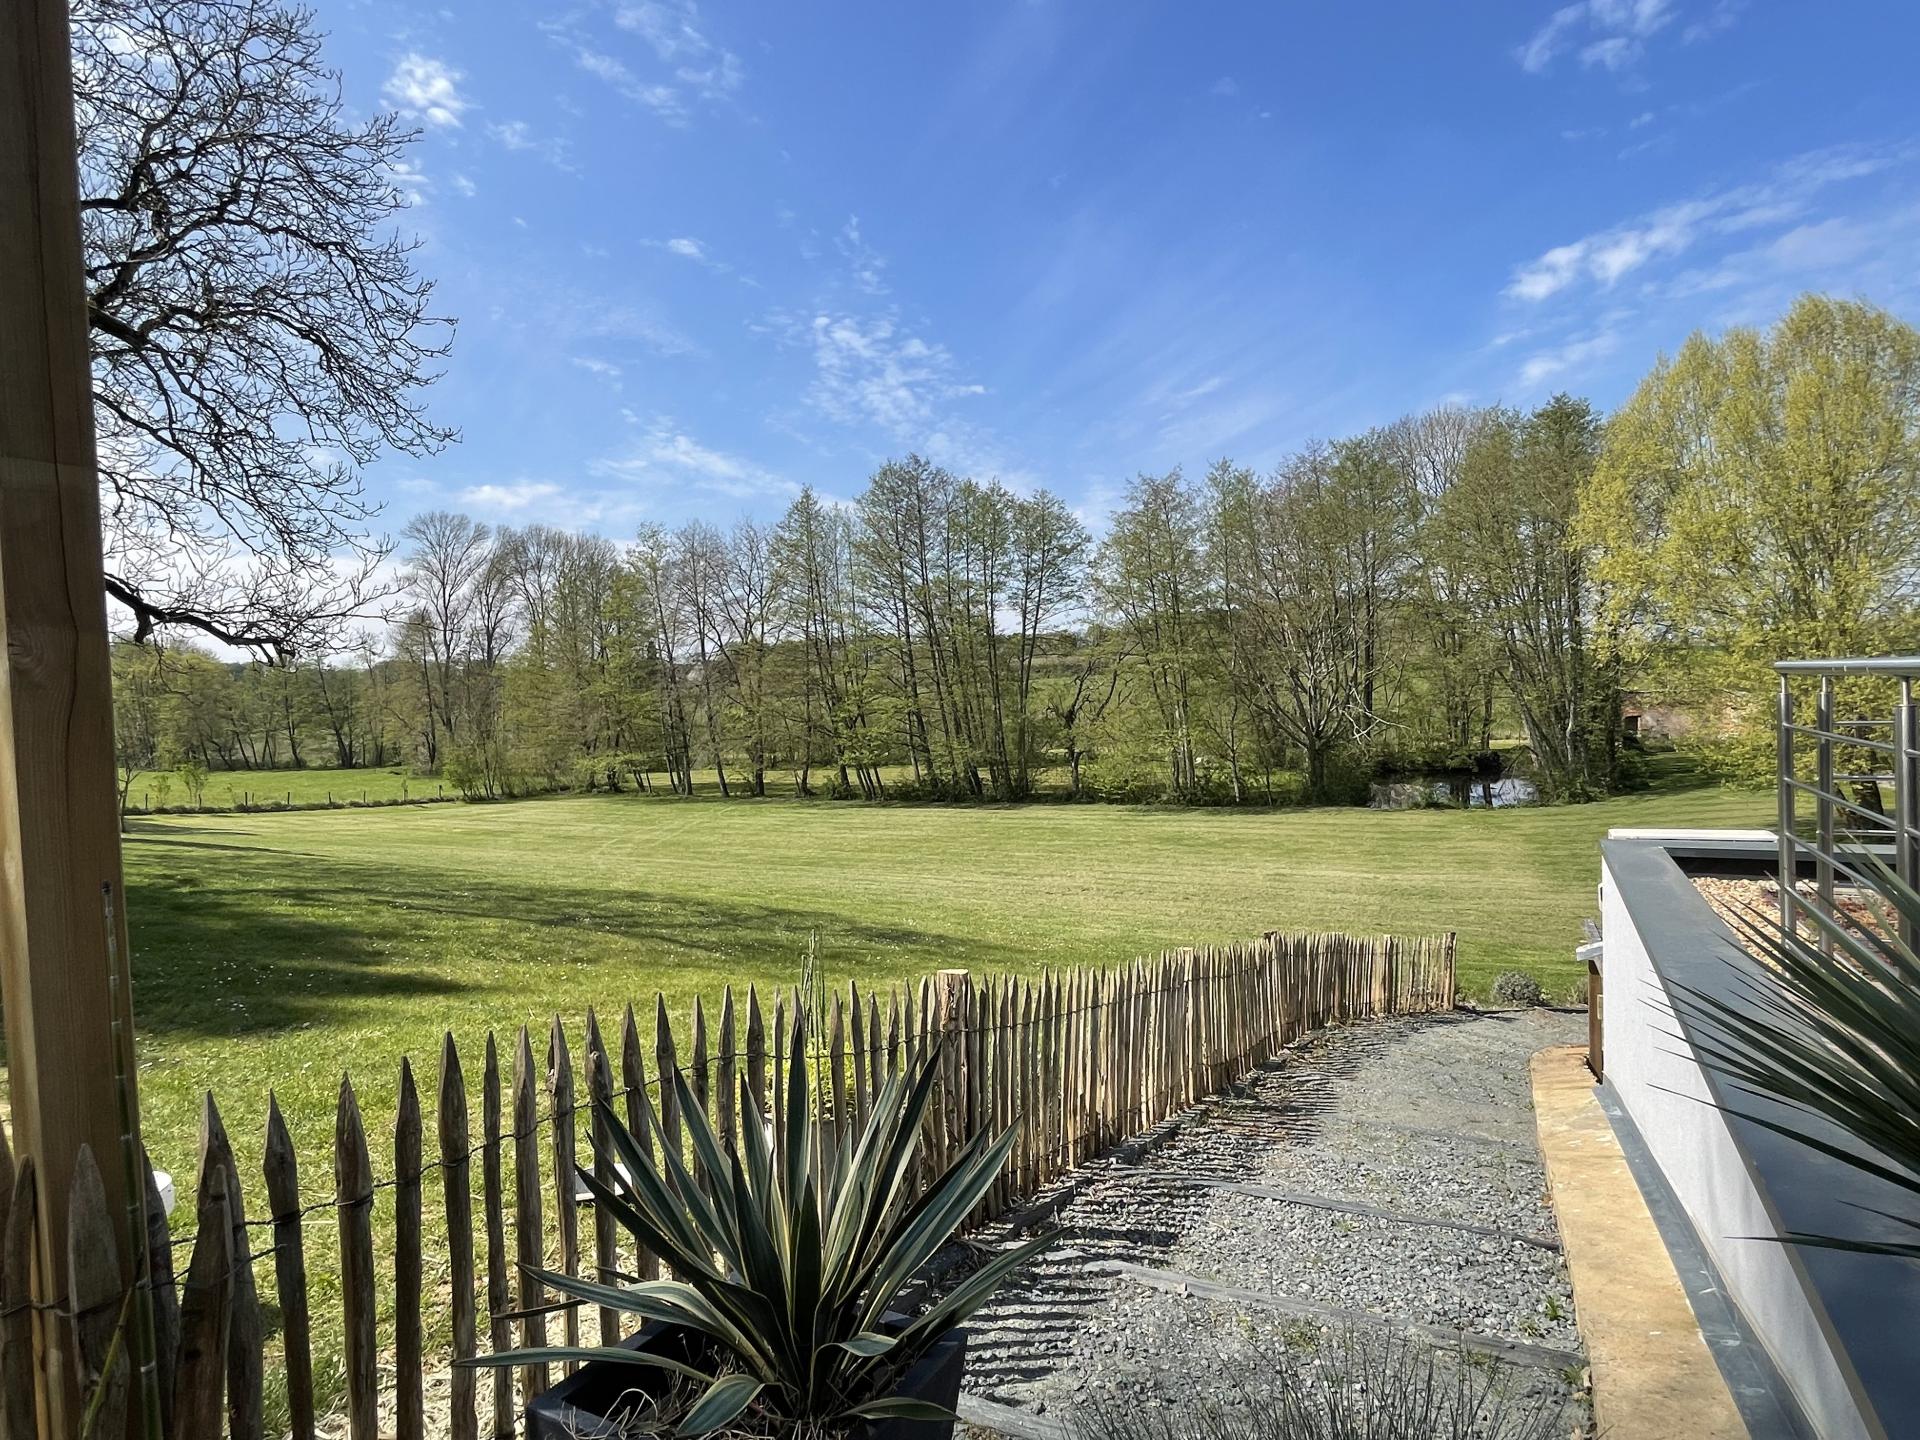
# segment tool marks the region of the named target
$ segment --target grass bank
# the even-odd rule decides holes
[[[215,1089],[237,1134],[256,1134],[272,1084],[302,1140],[318,1145],[330,1134],[332,1096],[346,1068],[375,1110],[390,1104],[398,1057],[411,1053],[429,1075],[442,1030],[464,1039],[596,1005],[603,1013],[660,988],[673,1000],[792,977],[813,931],[833,977],[875,984],[952,964],[1019,969],[1113,960],[1172,946],[1294,927],[1379,931],[1457,930],[1463,988],[1481,993],[1501,969],[1530,969],[1554,992],[1573,984],[1580,918],[1593,913],[1598,839],[1615,825],[1764,823],[1769,802],[1759,794],[1674,788],[1578,807],[1483,811],[1210,811],[1053,805],[996,809],[588,796],[483,806],[134,819],[126,846],[144,1106],[157,1161],[189,1170],[198,1094]]]

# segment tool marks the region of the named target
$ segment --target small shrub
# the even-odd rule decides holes
[[[195,809],[203,808],[205,788],[208,780],[208,772],[205,766],[195,760],[186,760],[176,765],[175,774],[187,792],[191,806]]]
[[[1509,971],[1501,973],[1495,980],[1492,987],[1492,996],[1497,1002],[1508,1005],[1525,1006],[1540,1005],[1544,1000],[1544,993],[1540,982],[1533,976],[1523,972]]]

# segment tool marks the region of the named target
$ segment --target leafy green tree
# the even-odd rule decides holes
[[[1139,475],[1128,488],[1126,502],[1116,513],[1098,558],[1097,583],[1100,601],[1128,627],[1134,640],[1128,667],[1145,679],[1159,723],[1159,745],[1166,758],[1169,793],[1180,800],[1197,798],[1200,788],[1199,761],[1195,740],[1195,710],[1200,697],[1204,620],[1212,601],[1200,503],[1177,468],[1162,476]]]
[[[1583,503],[1580,530],[1623,640],[1641,657],[1656,647],[1685,650],[1709,675],[1714,689],[1754,695],[1768,689],[1765,663],[1780,657],[1884,653],[1913,644],[1920,587],[1920,331],[1871,304],[1808,295],[1765,333],[1742,326],[1715,339],[1696,333],[1673,358],[1661,360],[1609,425],[1603,452]]]
[[[1334,759],[1370,737],[1376,719],[1373,698],[1379,644],[1368,641],[1370,615],[1364,547],[1354,538],[1369,522],[1364,513],[1354,513],[1335,451],[1316,445],[1290,458],[1260,490],[1251,515],[1253,529],[1246,549],[1244,683],[1261,719],[1304,760],[1308,798],[1321,803],[1333,797]]]
[[[1409,544],[1416,561],[1406,579],[1404,622],[1412,693],[1402,719],[1420,747],[1434,746],[1448,759],[1462,759],[1491,747],[1498,673],[1495,639],[1473,610],[1460,547],[1447,532],[1447,497],[1459,482],[1469,448],[1497,411],[1449,405],[1398,420],[1379,433],[1379,443],[1398,472],[1414,514]]]
[[[1594,630],[1599,602],[1589,544],[1582,539],[1579,510],[1601,448],[1601,422],[1589,403],[1562,394],[1527,416],[1505,411],[1490,417],[1468,449],[1457,482],[1442,501],[1442,526],[1454,549],[1450,562],[1476,615],[1498,644],[1505,682],[1524,725],[1545,792],[1562,799],[1588,799],[1612,789],[1617,763],[1620,703],[1616,654]]]

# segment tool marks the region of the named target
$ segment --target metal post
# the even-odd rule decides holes
[[[1835,794],[1834,737],[1834,683],[1832,675],[1823,675],[1820,679],[1816,708],[1816,814],[1817,836],[1816,869],[1818,902],[1826,918],[1834,917],[1834,872],[1835,806],[1831,797]],[[1821,953],[1832,956],[1832,938],[1822,928],[1820,942]]]
[[[1784,932],[1793,933],[1796,925],[1794,910],[1795,851],[1794,847],[1795,801],[1794,787],[1789,783],[1794,775],[1793,701],[1789,677],[1783,674],[1780,679],[1777,726],[1778,780],[1778,884],[1781,922]]]
[[[1910,887],[1920,887],[1920,732],[1915,728],[1917,720],[1912,678],[1904,675],[1900,681],[1900,699],[1895,711],[1893,728],[1895,787],[1894,839],[1896,874]],[[1916,938],[1912,920],[1903,914],[1899,926],[1900,938],[1910,947]]]

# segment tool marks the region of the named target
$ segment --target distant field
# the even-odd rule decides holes
[[[1293,927],[1380,931],[1459,931],[1462,985],[1481,992],[1500,969],[1528,968],[1561,993],[1575,980],[1580,918],[1593,913],[1598,839],[1613,825],[1764,823],[1769,805],[1762,795],[1697,788],[1623,798],[1588,807],[1391,813],[1336,809],[1271,813],[1048,805],[1013,808],[880,807],[816,802],[645,799],[628,795],[392,810],[134,819],[126,846],[147,1133],[160,1163],[190,1170],[198,1094],[216,1089],[237,1132],[257,1134],[271,1084],[305,1143],[323,1143],[343,1068],[377,1109],[390,1105],[399,1056],[411,1053],[429,1075],[443,1028],[465,1039],[593,1006],[606,1013],[659,987],[674,1000],[793,977],[813,930],[833,978],[879,983],[952,964],[1017,968],[1116,960],[1170,946]]]
[[[280,806],[317,806],[457,796],[457,790],[435,777],[415,775],[408,766],[344,769],[324,768],[209,771],[202,798],[205,808],[217,810]],[[192,798],[173,771],[140,771],[135,776],[127,796],[129,806],[141,810],[188,806]],[[694,795],[720,797],[718,774],[711,768],[692,771]],[[795,776],[784,771],[767,776],[768,799],[795,796]],[[1068,787],[1065,769],[1038,771],[1037,788],[1064,792]],[[883,767],[881,780],[890,786],[910,781],[912,772],[905,766]],[[663,796],[671,793],[667,772],[659,771],[650,778]],[[736,797],[749,788],[739,773],[729,772],[729,783]],[[816,770],[812,782],[817,790],[831,778]],[[622,780],[631,794],[632,781]]]
[[[215,809],[278,805],[325,805],[330,799],[343,806],[353,802],[432,797],[442,792],[440,780],[415,776],[407,766],[347,769],[320,768],[209,772],[203,792],[203,805]],[[127,793],[128,805],[139,809],[190,805],[191,797],[177,775],[169,771],[143,771],[136,775]]]

